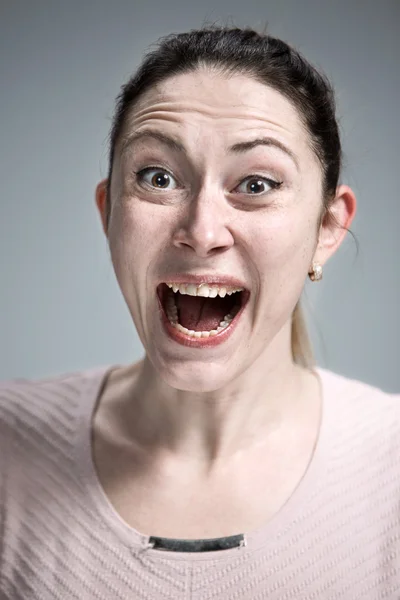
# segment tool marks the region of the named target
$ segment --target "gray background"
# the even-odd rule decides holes
[[[346,162],[343,180],[353,186],[358,198],[358,214],[352,228],[360,244],[359,256],[350,237],[336,256],[327,265],[323,282],[306,285],[305,298],[311,331],[320,365],[393,391],[400,390],[399,351],[399,184],[400,129],[399,108],[400,77],[399,60],[400,0],[361,1],[281,0],[204,0],[200,2],[158,0],[136,1],[2,1],[0,11],[0,58],[1,63],[0,128],[1,219],[0,224],[0,378],[45,376],[110,363],[127,363],[139,358],[143,351],[117,285],[94,204],[94,187],[107,171],[107,138],[115,98],[121,85],[137,66],[145,49],[161,35],[201,26],[205,20],[261,27],[268,21],[270,33],[296,45],[309,59],[324,69],[336,86]]]

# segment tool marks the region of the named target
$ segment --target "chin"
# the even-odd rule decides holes
[[[160,378],[169,386],[175,389],[195,393],[203,393],[212,392],[220,389],[232,382],[234,375],[225,364],[199,362],[191,361],[180,361],[172,365],[169,363],[157,369]]]

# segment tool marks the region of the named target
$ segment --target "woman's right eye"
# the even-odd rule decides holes
[[[176,181],[174,177],[167,171],[163,169],[155,167],[148,167],[137,172],[136,173],[137,177],[140,182],[144,182],[151,187],[155,189],[165,190],[169,190],[176,189],[178,186]],[[170,187],[170,184],[173,184],[173,187]]]

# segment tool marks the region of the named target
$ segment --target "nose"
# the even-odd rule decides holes
[[[199,257],[207,257],[214,254],[229,249],[234,243],[234,239],[231,231],[228,225],[228,206],[224,206],[224,199],[217,199],[215,193],[203,192],[189,202],[173,236],[173,245],[179,248],[191,248]]]

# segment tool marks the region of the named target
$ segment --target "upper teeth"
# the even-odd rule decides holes
[[[198,285],[191,284],[171,283],[165,284],[175,292],[175,293],[179,291],[182,294],[186,295],[208,297],[212,297],[212,298],[217,296],[224,297],[233,293],[242,291],[245,289],[243,287],[237,288],[238,287],[220,286],[210,285],[205,283]]]

